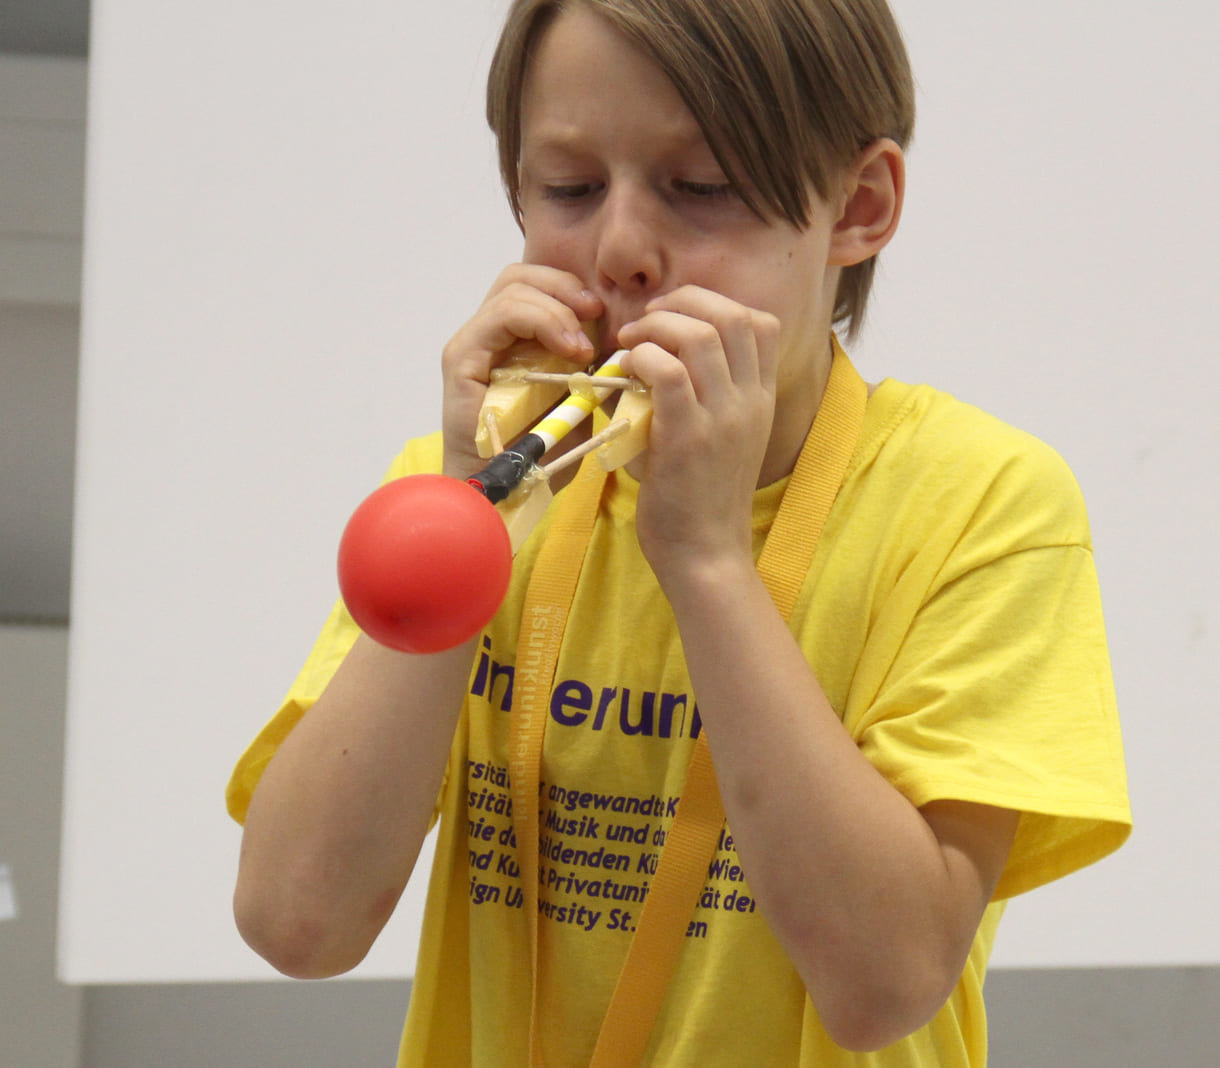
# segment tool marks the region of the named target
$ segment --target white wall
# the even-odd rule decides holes
[[[1220,961],[1220,926],[1196,922],[1213,911],[1220,874],[1220,852],[1208,846],[1220,830],[1220,804],[1207,754],[1219,744],[1220,643],[1215,624],[1220,588],[1215,546],[1220,520],[1216,457],[1220,450],[1217,306],[1220,223],[1211,178],[1220,168],[1220,144],[1212,133],[1220,110],[1220,21],[1214,8],[1193,0],[1166,5],[1072,4],[964,5],[897,2],[919,83],[919,110],[907,218],[885,262],[862,362],[865,370],[931,380],[1037,434],[1060,450],[1077,474],[1089,505],[1125,739],[1136,827],[1132,841],[1109,862],[1013,903],[999,935],[995,959],[1000,965],[1191,964]]]
[[[61,970],[73,982],[123,982],[267,977],[233,933],[228,904],[238,836],[222,815],[221,788],[236,755],[278,703],[334,596],[333,555],[343,522],[404,438],[435,423],[438,350],[516,249],[480,116],[481,83],[501,0],[415,5],[369,0],[357,17],[340,4],[184,7],[130,0],[98,9],[92,38],[90,137]],[[1209,619],[1219,599],[1212,555],[1216,383],[1209,307],[1217,287],[1216,219],[1207,184],[1216,168],[1216,17],[1198,0],[1161,10],[1033,1],[1015,8],[896,2],[910,40],[922,105],[907,221],[889,256],[859,363],[866,374],[932,380],[1047,438],[1073,463],[1091,503],[1140,830],[1119,857],[1014,906],[996,955],[1003,965],[1196,963],[1220,960],[1220,933],[1191,922],[1208,912],[1220,862],[1202,843],[1219,822],[1202,755],[1215,746],[1216,638]],[[409,924],[400,926],[362,974],[403,975],[411,966]]]

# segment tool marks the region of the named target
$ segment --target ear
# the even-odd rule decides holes
[[[886,246],[896,230],[901,216],[905,187],[905,159],[900,145],[884,137],[865,147],[844,175],[841,188],[841,210],[832,232],[829,264],[847,268],[871,258]]]

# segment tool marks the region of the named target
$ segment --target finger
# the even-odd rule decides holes
[[[548,351],[586,365],[596,356],[596,346],[585,331],[580,318],[568,304],[532,286],[521,283],[513,283],[492,298],[481,317],[491,349],[502,358],[510,347],[521,341],[534,341]]]
[[[694,396],[703,404],[711,403],[733,389],[733,382],[722,339],[716,327],[705,320],[666,310],[653,310],[619,333],[619,342],[633,346],[626,368],[644,378],[646,373],[655,377],[672,375],[676,378],[683,377],[687,379]],[[645,344],[653,346],[644,355],[639,352]],[[641,360],[646,364],[646,372],[639,372]],[[661,352],[668,356],[668,362],[662,358]]]
[[[768,313],[758,311],[719,293],[688,284],[650,302],[646,310],[669,310],[711,323],[720,336],[733,381],[742,386],[774,381],[775,342],[778,337],[778,321]]]
[[[643,341],[632,348],[622,361],[624,371],[637,378],[652,391],[654,407],[660,406],[663,411],[668,404],[693,405],[699,402],[689,371],[680,359],[665,347],[652,341]]]
[[[530,287],[553,298],[569,308],[580,322],[590,322],[599,318],[605,311],[602,301],[575,275],[570,272],[539,264],[517,263],[509,266],[501,273],[485,298],[485,303],[510,286],[521,285]]]
[[[457,332],[445,348],[445,363],[453,370],[465,377],[486,380],[491,370],[517,341],[535,341],[548,350],[585,366],[596,354],[594,345],[582,330],[580,315],[566,301],[523,280],[501,280],[471,320]]]

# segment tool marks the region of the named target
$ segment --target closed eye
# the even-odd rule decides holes
[[[735,187],[730,183],[707,183],[676,179],[673,184],[678,191],[698,199],[708,199],[729,198],[737,196]]]
[[[550,201],[567,202],[576,201],[590,196],[601,190],[601,183],[575,183],[559,185],[543,185],[543,198]]]

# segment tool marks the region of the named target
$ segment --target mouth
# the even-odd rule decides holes
[[[628,315],[618,315],[613,320],[604,318],[598,322],[596,344],[599,355],[598,362],[603,363],[610,359],[617,353],[623,350],[618,340],[618,333],[622,326],[634,319]]]

